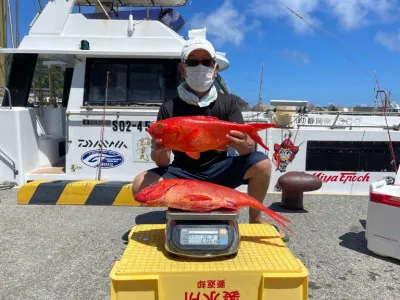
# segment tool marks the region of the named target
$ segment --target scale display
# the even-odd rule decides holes
[[[228,245],[228,233],[227,229],[209,229],[191,228],[193,229],[186,228],[182,228],[180,234],[180,243],[183,245]]]
[[[200,213],[196,212],[190,212],[168,209],[166,217],[167,221],[165,233],[165,248],[171,254],[187,257],[205,258],[220,257],[224,257],[234,255],[238,252],[240,240],[240,236],[237,221],[238,211],[217,211]]]

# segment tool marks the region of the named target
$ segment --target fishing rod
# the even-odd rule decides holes
[[[302,16],[298,13],[284,4],[282,3],[280,4],[283,6],[301,20],[311,27],[312,27],[316,30],[317,30],[321,31],[335,39],[340,42],[346,45],[350,48],[357,52],[361,55],[375,62],[382,63],[382,62],[375,58],[365,53],[357,48],[353,45],[346,41],[342,39],[325,29],[309,22]],[[391,69],[389,70],[396,71],[390,66],[385,66],[386,69]]]
[[[360,65],[354,60],[345,53],[330,41],[327,39],[328,42],[338,51],[349,60],[354,64],[364,73],[369,77],[375,80],[375,79],[374,75],[370,73],[364,68]],[[309,22],[302,16],[298,13],[296,12],[292,9],[285,5],[286,4],[281,3],[282,7],[283,6],[308,25],[309,26],[313,28],[313,29],[317,31],[322,31],[327,32],[329,31],[320,28],[313,24]],[[334,36],[335,35],[328,33],[332,36]]]

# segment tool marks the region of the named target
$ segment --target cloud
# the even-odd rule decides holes
[[[298,32],[304,33],[310,31],[310,27],[296,16],[292,13],[288,11],[285,7],[280,4],[283,3],[290,8],[304,17],[308,21],[315,24],[319,23],[317,19],[312,16],[312,14],[317,8],[320,0],[287,0],[283,2],[276,0],[267,1],[263,0],[253,0],[250,5],[249,12],[254,16],[267,18],[274,19],[283,19],[292,27]]]
[[[317,16],[333,16],[344,30],[354,30],[367,25],[377,22],[390,22],[396,20],[399,15],[399,10],[397,7],[397,0],[282,0],[272,0],[268,1],[262,0],[251,0],[249,12],[256,17],[263,17],[269,19],[282,20],[291,26],[297,32],[304,33],[313,30],[307,24],[294,14],[285,8],[282,4],[284,4],[303,17],[307,22],[318,26],[320,22]]]
[[[284,49],[281,53],[282,58],[287,59],[285,60],[290,60],[294,62],[298,65],[305,65],[310,63],[311,62],[310,59],[307,54],[304,53],[299,51],[287,49]]]
[[[237,46],[241,45],[249,32],[255,32],[260,40],[264,35],[262,23],[263,18],[284,23],[291,27],[295,32],[304,34],[313,32],[313,29],[297,16],[282,5],[286,5],[305,20],[313,25],[324,27],[322,24],[322,19],[334,18],[342,29],[349,31],[354,30],[376,23],[383,23],[392,22],[399,19],[400,15],[400,9],[396,6],[400,0],[250,0],[247,9],[240,9],[234,5],[234,0],[225,0],[220,6],[208,13],[202,12],[196,13],[188,23],[189,28],[207,28],[207,34],[213,36],[215,45],[219,47],[226,43],[231,43]],[[382,38],[378,35],[379,43]]]
[[[243,41],[246,33],[250,31],[256,30],[260,38],[263,34],[259,29],[262,23],[258,20],[248,21],[247,17],[236,9],[233,5],[231,0],[225,0],[224,3],[210,14],[206,14],[202,12],[195,14],[190,23],[190,28],[200,28],[207,27],[207,33],[216,37],[215,44],[219,46],[229,42],[239,46]]]
[[[393,20],[398,12],[397,5],[397,0],[327,0],[327,3],[333,14],[338,20],[339,24],[345,29],[350,30],[359,28],[377,21],[384,22]]]
[[[400,52],[400,29],[395,33],[388,33],[380,31],[376,33],[375,37],[375,41],[389,49],[391,51],[396,52]]]

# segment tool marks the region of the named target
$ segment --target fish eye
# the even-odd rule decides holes
[[[163,125],[160,123],[156,125],[155,128],[156,131],[161,131],[163,129]]]

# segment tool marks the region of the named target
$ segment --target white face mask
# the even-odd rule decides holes
[[[206,91],[212,86],[213,82],[214,72],[214,68],[206,67],[200,64],[198,66],[192,67],[185,67],[186,74],[186,78],[185,79],[188,85],[194,90],[198,92],[204,92]]]

